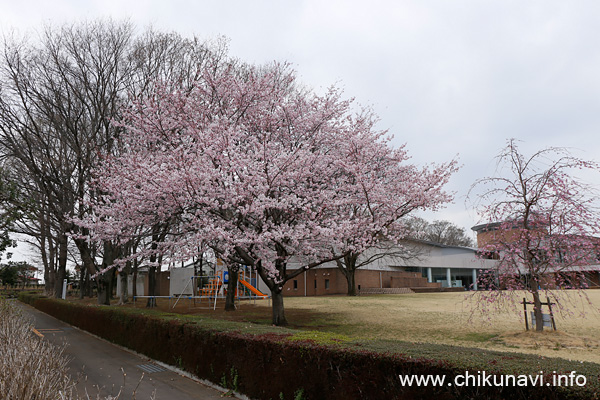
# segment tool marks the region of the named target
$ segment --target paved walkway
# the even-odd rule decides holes
[[[98,394],[103,398],[110,395],[115,396],[121,392],[120,399],[131,399],[144,400],[148,399],[165,400],[175,399],[180,400],[204,399],[211,400],[223,400],[223,393],[170,370],[156,363],[75,328],[20,302],[15,302],[27,314],[34,318],[35,333],[42,335],[44,339],[58,345],[66,344],[65,355],[70,358],[69,367],[74,378],[78,380],[77,390],[80,396],[86,398],[86,393],[94,400]]]

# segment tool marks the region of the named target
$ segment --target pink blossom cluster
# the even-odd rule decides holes
[[[392,149],[387,133],[375,129],[376,117],[370,109],[353,112],[354,102],[342,99],[339,89],[331,88],[322,96],[300,86],[293,71],[287,64],[273,64],[266,67],[234,66],[215,59],[213,67],[205,68],[191,89],[174,89],[174,82],[165,82],[149,95],[133,100],[119,123],[123,130],[118,153],[105,158],[95,173],[94,188],[104,196],[93,204],[93,214],[79,223],[89,229],[91,240],[115,240],[123,244],[142,236],[148,237],[160,226],[170,228],[161,241],[138,251],[129,257],[138,257],[158,253],[171,260],[186,260],[210,246],[222,259],[254,266],[272,289],[277,289],[294,274],[285,267],[292,257],[303,261],[306,269],[334,259],[349,251],[361,252],[383,235],[391,239],[402,235],[400,218],[413,209],[435,209],[452,198],[442,188],[457,167],[456,161],[420,168],[409,163],[405,148]]]

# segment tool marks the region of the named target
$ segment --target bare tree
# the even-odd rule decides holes
[[[7,165],[1,165],[0,168],[0,261],[1,261],[5,251],[9,248],[14,246],[15,242],[11,238],[9,234],[14,227],[15,223],[23,212],[24,206],[18,202],[19,195],[19,191],[15,184],[8,177],[8,170]],[[10,258],[10,253],[7,254]]]
[[[452,246],[473,247],[475,246],[474,241],[467,234],[464,229],[449,221],[441,220],[436,220],[431,223],[419,217],[412,217],[408,222],[411,238]]]
[[[14,166],[19,173],[12,176],[11,184],[20,185],[26,182],[25,201],[33,207],[20,221],[19,231],[33,237],[44,261],[46,282],[56,297],[62,296],[62,281],[65,277],[70,241],[78,248],[83,267],[88,275],[96,275],[100,303],[108,303],[112,274],[101,274],[124,250],[121,242],[94,244],[86,240],[87,230],[72,222],[92,213],[89,201],[101,195],[91,189],[93,167],[105,155],[119,151],[119,127],[115,122],[131,97],[136,97],[154,85],[169,80],[190,87],[203,67],[204,54],[209,50],[217,54],[227,48],[222,40],[210,49],[197,39],[187,39],[175,34],[166,34],[148,30],[136,38],[132,24],[107,20],[46,28],[36,41],[14,37],[6,38],[0,62],[0,157]]]
[[[39,222],[38,232],[53,228],[55,232],[57,259],[54,281],[54,295],[62,296],[62,281],[66,275],[69,235],[78,232],[71,219],[87,212],[86,200],[90,195],[87,191],[91,168],[98,156],[110,150],[116,133],[111,123],[123,101],[123,91],[129,75],[123,61],[133,32],[131,25],[108,22],[96,22],[62,27],[58,29],[47,28],[36,43],[13,39],[5,42],[0,74],[2,85],[0,96],[0,130],[4,156],[18,161],[37,190],[41,202],[38,214],[46,214],[50,217]],[[74,240],[81,253],[85,267],[96,273],[95,253],[81,239]]]

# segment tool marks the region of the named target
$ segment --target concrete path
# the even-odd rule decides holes
[[[115,396],[120,393],[119,400],[130,399],[144,400],[148,399],[165,400],[175,399],[180,400],[205,399],[210,400],[223,400],[223,393],[170,370],[156,363],[75,328],[20,302],[15,302],[26,314],[34,318],[35,333],[58,346],[66,344],[65,354],[70,360],[69,367],[74,379],[78,380],[77,390],[80,397],[95,399],[98,394],[103,398],[110,395]]]

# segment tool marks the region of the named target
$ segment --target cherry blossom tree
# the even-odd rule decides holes
[[[282,291],[284,283],[308,269],[340,258],[348,251],[360,252],[372,244],[375,230],[384,231],[391,222],[369,222],[362,217],[363,229],[357,229],[358,221],[339,211],[351,210],[366,194],[373,197],[371,207],[394,198],[393,190],[419,186],[413,198],[403,200],[425,205],[428,188],[420,188],[417,178],[400,180],[386,179],[385,173],[419,173],[417,169],[400,169],[406,158],[404,150],[391,151],[383,132],[374,131],[372,122],[375,118],[369,110],[353,114],[351,101],[342,100],[340,92],[333,87],[323,95],[318,95],[298,85],[294,72],[284,63],[261,67],[226,63],[220,58],[213,68],[205,68],[192,88],[177,90],[168,82],[150,95],[138,98],[122,122],[121,153],[107,158],[97,171],[96,186],[105,196],[95,204],[95,214],[82,222],[94,239],[129,240],[140,232],[140,226],[151,227],[169,220],[178,227],[142,254],[159,253],[173,260],[187,260],[197,255],[199,243],[203,243],[228,263],[247,265],[255,269],[272,292],[273,325],[286,325]],[[291,258],[302,263],[300,268],[287,269]],[[369,178],[380,177],[370,183]]]
[[[392,150],[386,141],[376,140],[364,140],[354,144],[354,151],[350,154],[354,168],[349,178],[354,195],[354,201],[339,211],[340,215],[346,217],[354,229],[349,235],[343,238],[344,246],[341,252],[344,256],[336,260],[337,265],[347,280],[349,297],[356,295],[355,273],[357,269],[380,260],[412,259],[419,255],[417,250],[405,240],[411,232],[406,223],[405,218],[417,210],[435,210],[452,199],[452,195],[444,191],[443,187],[458,167],[455,160],[443,164],[420,167],[408,163],[409,157],[405,146]],[[362,122],[367,124],[371,127],[365,132],[372,132],[372,121],[368,120]]]
[[[546,148],[526,157],[519,149],[515,140],[511,139],[498,157],[498,175],[479,180],[471,190],[482,190],[478,198],[479,210],[485,224],[479,237],[481,253],[499,260],[497,268],[485,274],[479,285],[491,290],[479,292],[485,302],[498,304],[509,297],[514,301],[521,295],[516,291],[527,290],[533,298],[536,330],[543,331],[542,296],[558,301],[558,307],[565,308],[564,297],[553,292],[560,289],[583,289],[587,287],[585,272],[598,263],[600,225],[598,220],[597,197],[593,188],[575,176],[577,172],[583,170],[597,170],[596,164],[573,156],[563,148]]]

